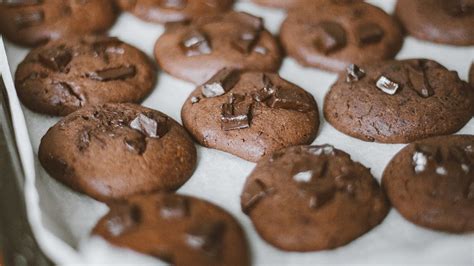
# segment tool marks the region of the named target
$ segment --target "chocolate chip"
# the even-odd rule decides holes
[[[347,41],[346,37],[346,33],[343,27],[339,24],[335,22],[325,21],[318,24],[318,27],[320,30],[318,37],[314,42],[315,47],[321,52],[325,54],[329,54],[341,49],[346,46]]]
[[[311,209],[318,209],[320,208],[333,199],[335,194],[335,189],[336,188],[332,187],[331,188],[324,190],[320,189],[320,190],[316,192],[312,192],[315,193],[310,197],[309,204],[308,204]]]
[[[142,133],[137,133],[139,134],[132,134],[131,136],[127,136],[124,140],[126,146],[128,150],[136,154],[141,155],[145,152],[147,147],[147,143],[145,137]]]
[[[44,52],[40,54],[38,58],[40,63],[44,66],[52,70],[57,71],[63,72],[72,59],[72,55],[71,52],[64,48],[54,48],[56,49],[51,49]]]
[[[236,94],[232,94],[229,98],[229,103],[226,103],[221,106],[221,123],[222,129],[226,131],[242,129],[250,127],[250,114],[252,102],[246,99],[247,97],[240,95]]]
[[[182,218],[188,216],[189,214],[189,203],[187,199],[182,197],[178,197],[173,195],[168,196],[164,197],[163,201],[162,206],[160,209],[160,216],[166,219]]]
[[[74,104],[77,106],[83,106],[86,100],[84,96],[73,87],[67,83],[65,82],[56,82],[52,84],[54,90],[61,92],[59,95],[66,96],[66,98],[69,96],[74,98]],[[63,104],[67,100],[63,98],[59,98],[59,99],[52,98],[53,104],[55,105],[59,104]]]
[[[254,16],[254,15],[244,12],[234,12],[229,14],[228,15],[228,20],[236,22],[240,26],[249,27],[256,31],[262,31],[264,27],[263,28],[264,23],[262,18]]]
[[[93,40],[92,45],[92,47],[94,51],[98,56],[107,52],[119,53],[123,53],[123,50],[118,49],[117,47],[121,45],[122,43],[119,39],[115,37],[109,37],[105,36],[101,37],[97,37]]]
[[[246,31],[240,35],[238,40],[232,42],[232,45],[235,49],[244,54],[248,54],[252,52],[259,39],[259,32],[255,31]]]
[[[0,3],[1,5],[12,6],[20,6],[35,5],[40,4],[44,1],[40,0],[1,0]]]
[[[308,152],[313,155],[319,156],[323,155],[327,155],[331,156],[335,155],[335,150],[334,146],[325,144],[327,145],[317,145],[309,146],[308,148]]]
[[[195,225],[188,230],[186,234],[186,241],[187,245],[195,249],[201,250],[205,252],[208,256],[215,257],[219,256],[221,251],[223,238],[225,231],[225,222],[217,222],[199,221],[198,220],[199,224]]]
[[[365,71],[354,64],[350,64],[346,70],[346,82],[350,83],[358,81],[362,79],[365,75]]]
[[[136,74],[136,70],[135,66],[122,66],[114,68],[110,68],[94,72],[88,74],[87,77],[93,80],[95,80],[105,82],[115,80],[123,80],[134,77]]]
[[[470,0],[452,0],[448,1],[441,1],[442,6],[446,13],[454,17],[462,17],[470,14],[474,12],[474,1]]]
[[[163,136],[164,135],[164,131],[165,125],[154,119],[149,117],[144,114],[140,113],[135,119],[130,122],[130,128],[134,129],[140,132],[146,136],[152,138],[159,138]]]
[[[203,84],[201,90],[203,95],[208,98],[215,97],[223,95],[233,88],[236,85],[240,78],[240,74],[238,70],[228,68],[224,68],[214,75],[210,80]]]
[[[194,104],[199,103],[200,102],[200,98],[195,96],[194,95],[191,99],[191,103]]]
[[[407,72],[409,84],[412,89],[420,96],[424,98],[426,98],[430,97],[434,95],[434,91],[430,84],[424,68],[420,60],[418,66],[413,66],[411,65],[407,66]]]
[[[42,24],[44,20],[44,14],[43,10],[34,10],[36,11],[23,12],[18,14],[15,18],[15,23],[18,29],[22,29],[24,28],[36,26]]]
[[[128,206],[130,205],[117,205],[111,207],[111,211],[108,215],[107,223],[106,224],[108,230],[112,236],[117,237],[129,231],[140,223],[142,219],[142,213],[140,208],[136,205]]]
[[[90,132],[87,130],[83,130],[79,135],[77,147],[78,147],[79,151],[81,151],[81,152],[88,148],[90,143]]]
[[[248,200],[242,203],[241,209],[245,214],[249,214],[250,212],[256,205],[258,203],[264,198],[274,192],[274,188],[268,188],[261,180],[257,179],[255,181],[251,183],[244,193],[245,196],[248,196]]]
[[[253,96],[254,100],[258,102],[264,102],[270,98],[271,97],[272,97],[276,90],[272,82],[267,75],[263,74],[262,77],[263,88],[260,90],[254,93]]]
[[[376,87],[386,93],[390,95],[394,95],[398,90],[400,85],[392,81],[386,77],[384,76],[380,76],[376,83]]]
[[[362,24],[357,27],[356,32],[359,46],[364,46],[370,44],[377,43],[381,41],[384,35],[384,32],[382,28],[377,24],[369,22],[369,23]]]
[[[278,108],[298,111],[301,112],[307,112],[311,111],[311,106],[308,102],[308,99],[301,94],[293,90],[288,89],[278,88],[273,95],[268,101],[268,106],[272,108]]]
[[[190,57],[192,56],[196,56],[210,54],[212,53],[212,50],[211,45],[206,35],[196,29],[192,29],[191,31],[186,34],[181,43],[181,46],[185,54]]]
[[[182,9],[186,8],[187,4],[187,0],[160,0],[159,3],[160,7],[164,8],[175,9],[181,10]]]

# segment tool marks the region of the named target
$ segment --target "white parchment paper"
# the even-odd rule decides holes
[[[248,218],[240,211],[240,194],[246,178],[253,168],[254,164],[219,151],[198,147],[198,166],[194,176],[177,192],[203,198],[224,208],[235,216],[245,229],[251,247],[254,265],[378,264],[415,264],[474,265],[474,234],[455,235],[437,232],[418,227],[405,220],[393,209],[381,225],[348,245],[331,251],[301,253],[280,251],[265,243],[257,234]],[[87,197],[73,192],[48,176],[37,161],[37,153],[41,137],[59,118],[35,114],[19,104],[11,80],[7,80],[23,165],[26,169],[25,196],[27,200],[29,218],[38,241],[46,253],[58,264],[67,265],[76,264],[124,264],[157,265],[159,261],[130,251],[114,248],[100,239],[89,236],[91,230],[98,219],[108,211],[106,206]],[[371,168],[374,175],[379,181],[386,163],[405,145],[391,145],[363,142],[340,133],[322,119],[319,135],[316,140],[317,144],[329,143],[351,154],[354,159]],[[458,71],[461,78],[466,79],[469,67],[474,58],[474,47],[457,47],[431,44],[408,37],[397,59],[426,57],[436,60],[450,69]],[[156,88],[143,105],[162,111],[179,121],[181,106],[195,86],[176,79],[160,71]],[[297,84],[314,95],[321,111],[324,97],[337,75],[315,69],[303,68],[293,60],[286,58],[280,72],[282,77]],[[109,33],[143,50],[151,57],[155,41],[164,30],[162,26],[143,22],[127,14],[123,14]],[[280,10],[264,8],[247,2],[239,2],[235,8],[264,17],[267,28],[277,34],[285,13]],[[29,50],[7,43],[7,53],[12,75]],[[394,0],[370,1],[391,13],[394,5]],[[474,134],[474,119],[458,133]]]

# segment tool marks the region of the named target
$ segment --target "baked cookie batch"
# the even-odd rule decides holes
[[[331,249],[346,245],[381,223],[393,205],[408,221],[436,230],[459,233],[474,231],[474,137],[470,135],[444,136],[457,133],[474,115],[474,66],[470,70],[469,83],[460,79],[457,73],[430,59],[392,60],[403,45],[404,32],[425,41],[462,46],[474,45],[474,6],[471,1],[398,0],[395,17],[364,1],[336,0],[253,0],[257,4],[289,10],[278,38],[266,30],[262,19],[250,13],[232,11],[234,0],[89,0],[85,1],[17,0],[0,3],[0,32],[12,42],[33,48],[17,69],[15,79],[18,96],[27,108],[42,114],[65,117],[50,129],[42,139],[38,154],[41,164],[50,176],[74,190],[108,204],[111,210],[97,224],[92,232],[119,246],[133,249],[175,265],[251,265],[251,255],[244,232],[236,220],[224,210],[206,201],[173,193],[192,176],[197,162],[194,141],[206,147],[227,152],[257,164],[244,186],[240,199],[243,212],[248,215],[260,236],[270,244],[283,250],[304,252]],[[277,75],[285,54],[306,66],[339,73],[339,77],[325,97],[322,116],[336,129],[352,137],[371,142],[409,144],[396,155],[386,168],[380,185],[365,166],[352,160],[350,155],[330,145],[310,146],[317,136],[320,123],[318,105],[310,93]],[[165,24],[166,30],[157,40],[153,54],[160,68],[171,76],[193,83],[197,86],[181,108],[183,126],[161,112],[137,105],[155,88],[156,67],[143,52],[119,39],[102,35],[114,24],[120,9],[148,22]]]

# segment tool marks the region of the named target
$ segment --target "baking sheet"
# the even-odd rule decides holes
[[[248,218],[240,211],[240,194],[246,178],[253,168],[254,164],[225,153],[198,146],[198,166],[193,176],[178,192],[203,198],[224,208],[235,216],[245,229],[250,244],[255,265],[376,264],[415,264],[474,265],[474,234],[454,235],[427,230],[412,224],[405,220],[393,209],[381,225],[348,245],[331,251],[301,253],[280,251],[267,244],[257,234]],[[73,192],[48,176],[37,161],[37,153],[41,137],[59,118],[35,114],[19,104],[11,82],[7,80],[23,165],[26,169],[25,196],[27,201],[29,218],[38,241],[48,256],[58,264],[160,264],[157,260],[126,250],[114,248],[98,238],[90,238],[89,233],[96,222],[107,210],[106,206],[88,197]],[[379,181],[386,163],[405,145],[392,145],[363,142],[340,133],[321,118],[322,122],[316,144],[329,143],[351,154],[354,159],[371,168],[374,175]],[[456,47],[431,44],[408,37],[397,59],[424,57],[436,60],[450,69],[458,71],[462,79],[466,79],[469,67],[474,58],[474,47]],[[143,105],[162,111],[179,121],[181,106],[195,86],[176,79],[160,71],[155,91],[144,101]],[[282,77],[300,86],[314,95],[321,112],[324,96],[337,77],[333,74],[299,66],[294,60],[286,58],[280,71]],[[139,48],[152,57],[154,42],[164,30],[162,26],[141,21],[128,14],[123,14],[109,33]],[[236,9],[263,16],[268,29],[276,34],[286,14],[281,10],[265,8],[246,2],[238,2]],[[29,51],[6,42],[6,47],[12,74]],[[395,1],[391,0],[369,1],[381,7],[392,13]],[[459,133],[474,134],[474,120],[471,120]]]

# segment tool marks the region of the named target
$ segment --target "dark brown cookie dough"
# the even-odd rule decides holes
[[[465,46],[474,45],[474,2],[467,0],[398,0],[396,8],[396,15],[410,35],[420,39],[438,43]]]
[[[63,1],[49,0],[17,0],[13,1],[6,1],[0,2],[0,32],[13,42],[23,45],[34,46],[48,41],[66,37],[77,36],[93,33],[101,33],[107,31],[113,24],[117,16],[117,11],[113,0],[67,0]]]
[[[437,62],[424,59],[412,59],[400,61],[389,61],[362,65],[360,68],[354,65],[349,67],[346,74],[341,76],[325,97],[324,110],[324,115],[328,122],[341,132],[366,141],[373,141],[387,143],[407,143],[430,136],[452,134],[461,129],[472,117],[474,105],[474,92],[467,83],[461,80],[456,72],[448,70]]]
[[[182,127],[172,119],[160,112],[133,104],[106,104],[99,106],[85,107],[69,115],[52,127],[42,139],[39,149],[39,160],[47,172],[54,178],[75,190],[101,201],[120,199],[139,193],[158,191],[171,191],[175,190],[185,183],[193,173],[196,163],[196,151],[192,140]]]
[[[401,29],[395,20],[378,7],[359,1],[322,1],[322,2],[290,11],[281,28],[281,38],[282,44],[289,56],[295,58],[300,64],[332,71],[342,71],[351,63],[359,64],[393,58],[401,48],[403,41]]]
[[[234,2],[234,0],[157,0],[116,0],[119,7],[124,10],[131,12],[136,16],[146,21],[161,23],[185,21],[207,15],[216,15],[231,9]]]
[[[159,38],[155,46],[155,57],[162,68],[172,76],[198,84],[202,84],[223,68],[228,67],[246,70],[275,72],[279,69],[281,62],[281,52],[276,40],[268,31],[264,29],[262,19],[243,12],[231,12],[220,15],[200,18],[193,21],[189,24],[173,25]]]
[[[118,202],[110,205],[111,211],[100,220],[94,229],[93,234],[101,236],[113,244],[121,247],[133,249],[138,252],[144,253],[176,266],[185,265],[197,265],[210,266],[214,265],[243,266],[250,265],[250,256],[244,232],[238,223],[229,213],[213,204],[193,197],[170,194],[152,194],[150,195],[132,197],[124,202]]]
[[[474,231],[474,135],[458,135],[432,138],[410,144],[402,150],[394,157],[385,170],[383,177],[383,186],[392,204],[405,218],[418,225],[432,229],[460,233]]]
[[[240,73],[229,69],[224,69],[209,81],[195,90],[184,104],[182,111],[182,118],[183,124],[199,143],[204,146],[228,152],[250,161],[256,161],[264,156],[282,148],[294,145],[309,144],[315,139],[319,125],[318,109],[315,100],[309,93],[281,78],[277,74],[253,72]]]
[[[353,162],[348,154],[329,145],[322,146],[295,146],[277,152],[262,159],[248,178],[241,196],[242,209],[251,219],[257,231],[261,237],[271,244],[281,249],[289,251],[311,251],[331,249],[347,244],[370,230],[381,222],[387,214],[390,207],[377,182],[366,167],[359,163]]]
[[[140,102],[152,90],[155,80],[155,69],[146,55],[137,49],[113,37],[97,36],[76,37],[52,41],[44,46],[33,49],[19,66],[16,73],[16,87],[18,95],[23,104],[33,111],[53,115],[66,115],[82,107],[112,102]]]

